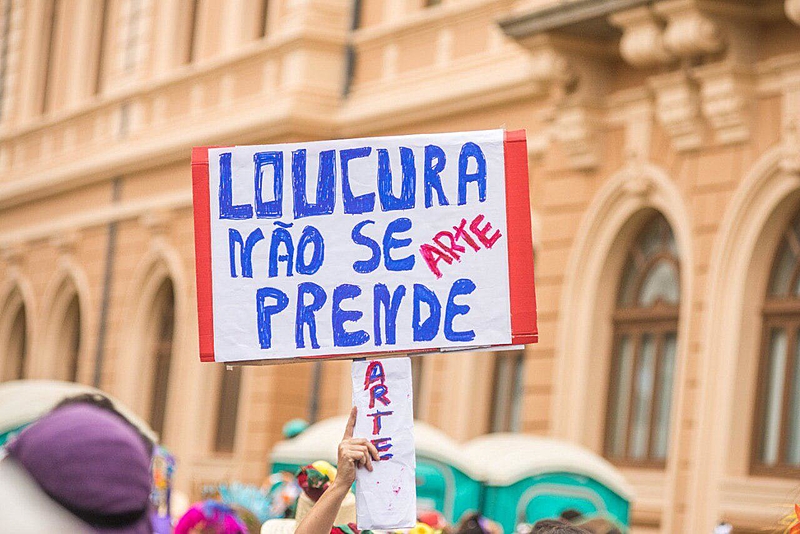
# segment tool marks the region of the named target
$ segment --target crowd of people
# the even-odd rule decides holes
[[[0,517],[0,532],[35,534],[54,532],[92,532],[114,534],[279,534],[295,532],[299,534],[361,534],[356,525],[355,500],[352,490],[358,469],[372,470],[379,459],[378,450],[366,439],[353,437],[356,409],[352,411],[339,447],[337,467],[321,460],[303,467],[295,474],[283,473],[273,474],[263,488],[238,484],[224,485],[208,488],[202,500],[190,506],[173,522],[169,504],[169,480],[175,465],[174,459],[116,410],[112,402],[100,395],[79,395],[65,400],[6,444],[0,451],[0,502],[4,503]],[[566,510],[559,517],[517,526],[515,534],[622,534],[616,526],[598,519],[585,518],[576,510]],[[501,526],[476,512],[467,513],[455,524],[448,524],[441,512],[419,511],[417,524],[409,532],[413,534],[503,534]],[[786,532],[793,526],[787,523]]]

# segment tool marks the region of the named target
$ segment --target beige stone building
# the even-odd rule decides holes
[[[268,453],[286,421],[294,417],[321,418],[345,411],[350,403],[347,362],[247,368],[231,371],[198,362],[189,153],[192,145],[269,143],[342,137],[497,128],[527,128],[541,342],[521,352],[415,358],[418,416],[461,440],[498,430],[539,433],[576,441],[617,463],[638,492],[632,516],[636,532],[707,533],[720,519],[732,522],[739,532],[762,531],[800,497],[800,24],[799,0],[1,0],[0,16],[0,379],[48,377],[98,384],[148,418],[179,458],[178,485],[185,491],[228,478],[258,481],[266,474]]]

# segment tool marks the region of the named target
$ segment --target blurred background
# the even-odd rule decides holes
[[[287,422],[298,417],[313,423],[347,412],[350,402],[349,362],[234,368],[198,363],[190,158],[191,146],[274,143],[333,138],[501,128],[527,128],[540,342],[521,351],[413,357],[416,417],[458,444],[499,431],[563,439],[609,461],[630,487],[633,532],[708,532],[721,520],[747,533],[776,523],[800,493],[800,0],[1,0],[0,5],[0,380],[53,379],[92,385],[110,393],[149,423],[178,460],[176,488],[196,498],[204,485],[233,480],[258,483],[273,470],[271,454]],[[503,447],[483,460],[502,467]]]

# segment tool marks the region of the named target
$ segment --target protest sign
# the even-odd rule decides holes
[[[357,525],[360,530],[390,530],[415,527],[416,519],[416,501],[415,458],[413,428],[413,410],[411,366],[409,357],[378,360],[354,361],[352,365],[353,404],[358,410],[353,436],[370,440],[378,450],[380,461],[373,463],[373,471],[357,469],[356,490]]]
[[[193,178],[200,351],[202,361],[267,363],[310,358],[352,357],[367,354],[462,350],[536,342],[537,335],[525,132],[486,131],[221,148],[196,148],[193,153]]]

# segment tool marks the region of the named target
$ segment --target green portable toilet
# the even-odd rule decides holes
[[[333,465],[337,464],[337,452],[347,420],[346,416],[337,416],[315,423],[293,438],[283,440],[274,445],[270,457],[272,474],[286,471],[294,473],[301,467],[318,460],[327,461]]]
[[[479,510],[482,491],[479,470],[464,454],[462,445],[454,441],[441,431],[423,422],[416,421],[414,430],[417,462],[416,472],[418,509],[434,509],[442,512],[446,519],[452,523],[458,520],[465,512]]]
[[[466,459],[460,445],[432,426],[420,421],[415,421],[414,431],[417,464],[416,471],[418,508],[438,510],[444,514],[448,521],[456,521],[466,510],[479,510],[482,485],[478,478],[476,471]],[[337,450],[347,418],[340,416],[327,419],[310,426],[298,436],[277,443],[271,453],[272,473],[284,471],[296,472],[298,468],[317,460],[325,460],[335,465],[337,458]]]
[[[607,520],[624,532],[628,531],[630,503],[633,499],[633,491],[620,472],[603,458],[580,446],[559,440],[528,435],[499,433],[483,436],[467,443],[463,449],[470,464],[483,465],[482,479],[485,485],[481,509],[484,515],[500,523],[505,532],[513,532],[518,523],[534,523],[541,519],[556,518],[566,510],[578,511],[587,519],[595,518]]]

